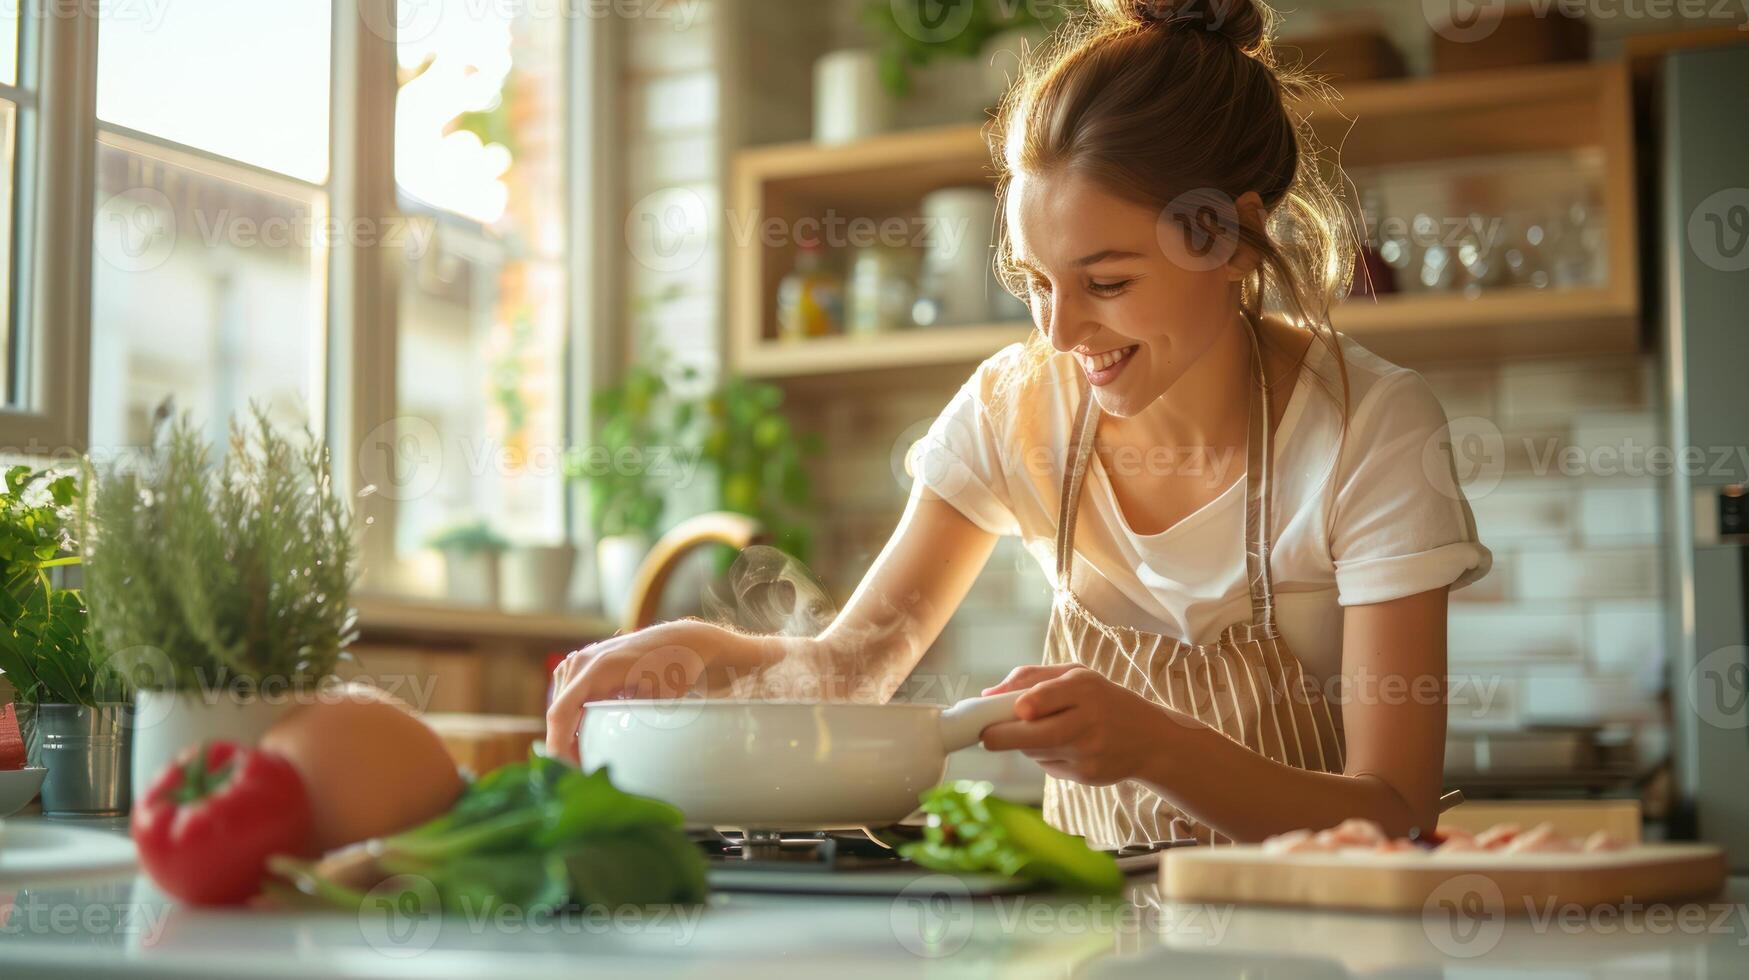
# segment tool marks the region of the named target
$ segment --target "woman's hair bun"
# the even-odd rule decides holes
[[[1264,13],[1254,0],[1124,0],[1128,5],[1127,13],[1134,20],[1143,24],[1158,25],[1167,30],[1199,30],[1218,34],[1226,38],[1247,54],[1257,55],[1265,46],[1268,26]]]

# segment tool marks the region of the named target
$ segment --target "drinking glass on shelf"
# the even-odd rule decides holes
[[[1553,223],[1553,233],[1549,249],[1549,263],[1551,282],[1555,288],[1580,288],[1599,284],[1602,279],[1600,265],[1603,255],[1603,238],[1602,223],[1598,220],[1596,207],[1589,194],[1581,192],[1568,199],[1561,208]]]
[[[1502,227],[1502,238],[1504,242],[1503,259],[1507,280],[1514,286],[1535,289],[1547,289],[1551,283],[1545,252],[1547,242],[1546,219],[1544,213],[1527,209],[1512,209],[1506,213]]]
[[[1421,247],[1417,263],[1417,284],[1423,291],[1444,292],[1456,288],[1459,269],[1451,250],[1445,243],[1444,230],[1440,222],[1431,215],[1421,211],[1411,221],[1412,240]]]
[[[1462,292],[1468,298],[1473,298],[1485,291],[1496,288],[1506,281],[1501,238],[1501,220],[1472,212],[1456,235],[1455,255],[1463,271]]]

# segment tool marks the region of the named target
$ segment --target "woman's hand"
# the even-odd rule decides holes
[[[1173,712],[1079,664],[1017,667],[1003,682],[982,692],[987,695],[1026,689],[1015,705],[1017,720],[985,728],[981,743],[989,750],[1020,750],[1054,777],[1091,785],[1107,785],[1129,778],[1148,778],[1166,748],[1164,741],[1167,728],[1175,722]]]
[[[660,624],[604,640],[570,654],[554,672],[554,698],[547,712],[546,748],[549,756],[579,763],[578,735],[586,702],[622,698],[676,698],[692,692],[708,693],[726,690],[738,680],[750,677],[785,657],[781,638],[744,635],[699,620],[682,620]]]

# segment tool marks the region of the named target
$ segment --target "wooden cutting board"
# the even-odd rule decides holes
[[[1711,896],[1719,891],[1727,875],[1722,850],[1706,844],[1647,844],[1607,853],[1529,854],[1456,853],[1438,856],[1425,852],[1268,855],[1257,845],[1178,849],[1162,856],[1161,886],[1166,899],[1177,902],[1247,903],[1417,913],[1442,909],[1513,916],[1544,912],[1550,905],[1589,908],[1633,902],[1650,903]]]
[[[469,769],[476,775],[482,775],[505,764],[526,761],[535,742],[544,740],[545,726],[542,718],[458,713],[428,713],[421,716],[440,736],[456,763]]]

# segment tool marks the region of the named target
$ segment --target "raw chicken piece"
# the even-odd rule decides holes
[[[1408,838],[1385,839],[1372,848],[1377,853],[1418,852],[1426,849]]]
[[[1469,853],[1480,852],[1485,849],[1478,845],[1475,839],[1467,835],[1459,836],[1452,835],[1434,849],[1436,853]]]
[[[1325,836],[1328,832],[1323,832],[1313,835],[1308,832],[1308,836],[1303,837],[1289,843],[1280,853],[1287,854],[1318,853],[1330,853],[1340,849],[1335,845],[1330,843]]]
[[[1273,854],[1293,853],[1299,845],[1309,840],[1312,836],[1312,832],[1307,829],[1300,829],[1269,837],[1264,840],[1261,846],[1264,853]]]
[[[1442,845],[1456,840],[1473,846],[1475,842],[1475,836],[1466,831],[1458,828],[1453,828],[1449,830],[1436,830],[1438,842]]]
[[[1571,852],[1575,849],[1573,841],[1557,833],[1551,824],[1545,822],[1536,826],[1530,830],[1514,837],[1504,848],[1502,853],[1510,854]]]
[[[1521,827],[1514,823],[1498,824],[1483,831],[1475,836],[1474,842],[1480,850],[1499,850],[1512,841],[1521,831]]]
[[[1600,830],[1594,832],[1585,839],[1581,848],[1584,852],[1591,853],[1617,851],[1622,849],[1626,846],[1623,842],[1604,831]]]
[[[1330,831],[1343,846],[1352,846],[1371,847],[1385,842],[1387,838],[1378,824],[1368,820],[1357,818],[1351,818],[1345,820]]]

